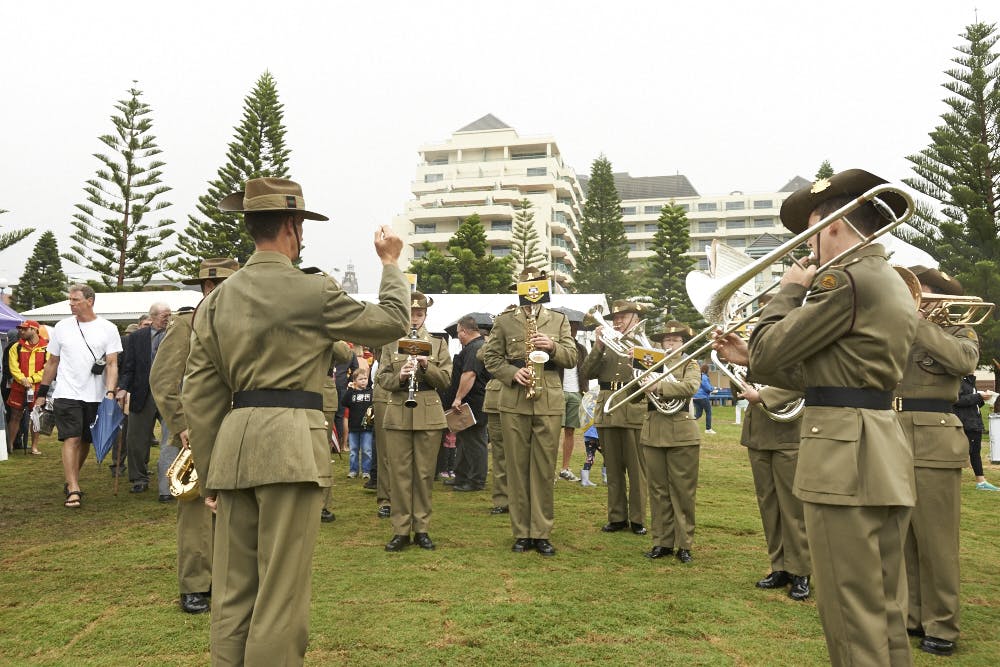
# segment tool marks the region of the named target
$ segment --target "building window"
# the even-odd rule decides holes
[[[504,221],[499,220],[491,222],[491,231],[500,231],[509,232],[512,228],[512,224],[510,220]]]
[[[735,219],[731,220],[726,220],[726,228],[731,230],[736,229],[744,229],[746,226],[746,221],[743,219]]]
[[[732,238],[730,239],[726,239],[725,242],[732,247],[737,248],[744,248],[746,245],[746,238]]]
[[[717,231],[717,225],[716,221],[699,221],[698,224],[698,233],[711,233]]]
[[[698,211],[702,212],[709,211],[717,211],[717,203],[713,202],[698,203]]]
[[[773,204],[772,200],[754,200],[753,205],[753,209],[767,209],[772,208]]]
[[[690,205],[686,203],[682,203],[684,204],[675,204],[674,206],[678,208],[682,211],[685,212],[689,212],[690,210]]]
[[[491,251],[492,255],[498,257],[505,257],[511,254],[511,250],[510,246],[492,246]]]
[[[418,248],[414,250],[414,259],[421,259],[426,257],[428,251],[424,248]]]
[[[534,159],[545,158],[549,156],[544,152],[536,152],[532,153],[511,154],[511,159],[515,160]]]
[[[725,203],[725,210],[745,210],[745,201],[730,201]]]
[[[712,242],[711,240],[702,240],[701,243],[700,252],[707,253],[711,246]]]
[[[653,214],[658,215],[661,213],[663,206],[645,206],[643,210],[644,210],[644,214]]]
[[[650,232],[654,233],[658,231],[658,225],[656,224],[646,224],[644,227],[644,231],[648,233]]]
[[[760,218],[754,220],[754,228],[765,228],[773,226],[773,218]]]
[[[526,176],[547,176],[547,167],[528,167]]]
[[[424,183],[430,183],[443,181],[444,173],[426,173],[424,179]]]
[[[637,225],[635,224],[626,224],[624,225],[623,225],[625,234],[626,233],[635,233],[637,230]]]
[[[449,160],[447,156],[437,157],[428,160],[428,165],[447,165]]]
[[[621,207],[621,215],[635,215],[637,210],[636,207]]]
[[[632,241],[628,242],[629,251],[636,251],[641,249],[640,244],[640,242],[636,241]]]
[[[565,226],[567,223],[567,218],[565,213],[560,211],[552,211],[552,221],[557,222]]]
[[[415,234],[429,234],[436,233],[436,223],[416,223],[414,231]]]
[[[700,270],[707,271],[709,268],[709,263],[707,258],[700,258],[698,261],[698,269]]]

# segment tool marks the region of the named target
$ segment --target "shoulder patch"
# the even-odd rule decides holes
[[[978,342],[978,337],[976,333],[973,329],[969,328],[964,331],[964,335],[971,340]]]
[[[841,283],[835,273],[831,272],[827,272],[818,277],[817,283],[818,287],[824,290],[831,290],[836,288]]]

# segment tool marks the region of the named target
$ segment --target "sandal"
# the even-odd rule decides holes
[[[77,509],[81,507],[82,493],[81,491],[69,491],[64,502],[64,507]]]

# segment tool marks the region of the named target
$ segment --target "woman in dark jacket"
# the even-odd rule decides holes
[[[958,399],[954,406],[954,412],[962,422],[965,433],[969,441],[969,450],[970,460],[976,479],[976,488],[980,490],[995,491],[1000,491],[1000,489],[987,481],[984,477],[981,456],[981,444],[983,432],[983,425],[980,409],[984,402],[982,394],[976,390],[975,381],[975,375],[971,374],[962,378]]]

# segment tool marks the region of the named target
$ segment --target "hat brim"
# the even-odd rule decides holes
[[[189,278],[181,280],[180,282],[185,285],[200,285],[206,281],[211,280],[217,283],[231,276],[228,275],[224,276],[220,276],[201,278]]]
[[[916,276],[920,283],[931,288],[934,293],[943,295],[960,296],[964,295],[964,290],[961,284],[955,279],[950,277],[946,278],[941,274],[940,270],[921,266],[910,267],[910,271]]]
[[[243,205],[245,193],[241,191],[229,195],[224,198],[217,205],[219,210],[224,212],[241,213],[256,212],[279,211],[302,214],[305,219],[319,221],[328,221],[330,218],[322,214],[310,211],[298,209],[280,208],[256,209],[250,211],[244,210]]]
[[[782,203],[779,214],[782,223],[787,229],[796,234],[803,232],[808,226],[810,217],[817,207],[829,200],[841,196],[858,197],[877,185],[885,184],[889,182],[862,169],[851,169],[836,174],[829,179],[829,186],[817,193],[811,192],[815,184],[811,184],[796,191]],[[902,196],[893,192],[884,192],[877,197],[890,207],[897,218],[901,217],[907,210],[908,204]]]

